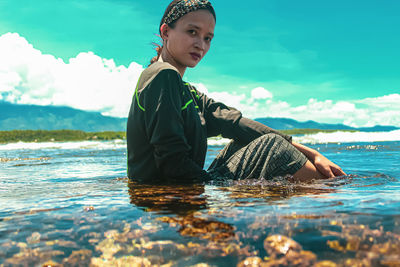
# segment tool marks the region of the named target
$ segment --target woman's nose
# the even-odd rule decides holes
[[[199,49],[204,50],[205,48],[205,44],[204,40],[200,39],[202,38],[197,38],[195,42],[195,47]]]

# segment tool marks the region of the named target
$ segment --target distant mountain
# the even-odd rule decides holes
[[[32,105],[18,105],[0,101],[0,130],[24,130],[28,129],[33,130],[53,130],[64,129],[81,130],[89,132],[100,131],[125,131],[126,127],[126,119],[104,116],[97,112],[89,112],[75,109],[68,107],[44,106]]]
[[[102,131],[125,131],[127,118],[120,118],[104,116],[97,112],[89,112],[67,107],[28,105],[24,105],[12,104],[0,101],[0,130],[23,130],[27,129],[32,130],[57,130],[62,129],[81,130],[89,132]],[[307,128],[312,129],[352,130],[369,131],[388,131],[395,130],[400,128],[392,126],[377,126],[366,128],[356,128],[340,124],[330,124],[320,123],[313,121],[300,122],[293,119],[285,118],[257,118],[255,120],[272,128],[280,130],[293,129],[303,129]]]
[[[274,129],[280,130],[297,129],[313,129],[336,130],[356,130],[369,132],[382,131],[390,131],[400,129],[399,127],[389,126],[381,126],[367,127],[357,128],[348,126],[341,124],[335,124],[319,123],[311,120],[303,122],[300,122],[293,119],[285,118],[257,118],[255,120],[268,126]]]

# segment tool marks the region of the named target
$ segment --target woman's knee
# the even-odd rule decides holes
[[[288,142],[287,140],[280,135],[276,133],[269,133],[265,134],[258,138],[265,142],[272,141],[276,143],[287,142]]]

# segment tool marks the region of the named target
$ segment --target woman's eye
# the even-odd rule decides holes
[[[195,35],[196,33],[196,31],[194,30],[190,30],[187,32],[191,35]]]

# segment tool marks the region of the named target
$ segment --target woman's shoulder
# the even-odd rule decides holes
[[[178,79],[181,79],[178,71],[175,67],[170,64],[166,62],[155,62],[145,69],[142,73],[138,82],[138,86],[139,90],[143,89],[149,84],[157,77],[163,78],[167,78],[168,77],[167,73],[172,71],[175,72]]]
[[[147,68],[143,71],[145,72],[152,73],[158,73],[164,70],[173,70],[179,74],[179,72],[174,66],[167,62],[165,62],[157,61],[152,64]]]

